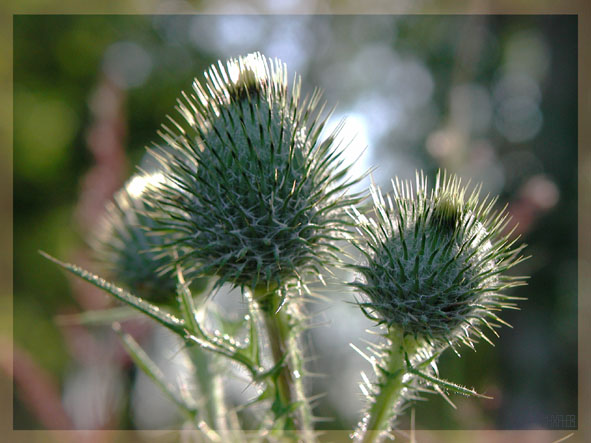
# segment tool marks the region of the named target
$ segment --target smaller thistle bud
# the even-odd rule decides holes
[[[412,183],[396,181],[393,185],[393,196],[384,197],[376,187],[372,189],[374,205],[368,217],[355,210],[354,218],[362,238],[353,243],[365,256],[366,264],[355,266],[362,279],[353,283],[368,299],[359,304],[365,312],[380,323],[438,348],[445,348],[459,340],[471,347],[476,335],[488,341],[479,326],[483,326],[494,332],[492,327],[502,322],[496,314],[501,308],[514,307],[513,298],[500,293],[506,289],[524,284],[525,277],[506,276],[505,272],[525,258],[518,256],[524,246],[514,247],[517,240],[510,240],[511,233],[502,236],[508,222],[506,211],[491,212],[496,199],[478,201],[479,187],[466,199],[466,190],[457,176],[437,175],[434,191],[428,191],[426,178],[418,172],[414,192]]]
[[[325,120],[319,107],[320,94],[316,92],[310,97],[300,101],[300,79],[296,76],[292,87],[288,87],[286,67],[278,60],[269,60],[257,53],[212,66],[205,74],[205,82],[194,81],[192,95],[183,94],[177,109],[184,118],[162,134],[167,150],[159,149],[156,154],[160,159],[160,169],[172,186],[161,192],[148,193],[151,205],[159,210],[153,216],[187,252],[178,261],[187,276],[217,275],[219,284],[228,281],[238,286],[281,289],[310,272],[315,274],[336,258],[333,242],[349,223],[343,209],[357,200],[353,197],[343,197],[351,184],[344,180],[347,169],[334,142],[334,136],[319,140]],[[170,218],[171,210],[178,215]]]
[[[148,298],[163,300],[175,293],[176,277],[169,271],[163,270],[171,260],[156,250],[162,246],[162,236],[152,235],[151,230],[156,228],[156,222],[145,213],[148,208],[143,198],[147,190],[159,188],[165,180],[161,172],[152,174],[140,174],[133,176],[115,196],[106,208],[106,213],[100,225],[99,230],[92,242],[100,261],[108,265],[116,280],[126,285],[138,295]]]

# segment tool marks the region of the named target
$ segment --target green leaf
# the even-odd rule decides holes
[[[61,325],[109,325],[116,321],[123,321],[141,317],[141,313],[129,306],[123,306],[114,308],[95,310],[91,310],[74,314],[59,315],[55,317],[56,322]]]
[[[73,264],[63,262],[42,251],[38,251],[41,255],[75,275],[110,294],[119,300],[129,305],[145,314],[176,333],[184,336],[185,330],[183,321],[138,297],[120,288],[96,275],[85,270]]]
[[[189,398],[184,398],[171,384],[167,382],[166,378],[158,366],[150,358],[130,334],[124,333],[118,323],[114,323],[113,328],[120,337],[125,348],[135,363],[145,374],[149,376],[152,380],[172,402],[176,404],[190,419],[194,420],[196,416],[197,412],[196,408],[192,405],[188,404],[187,400],[194,402]]]
[[[196,334],[200,329],[199,325],[196,318],[196,310],[192,294],[185,281],[179,266],[176,271],[178,281],[177,290],[179,299],[179,303],[185,322],[192,334]]]
[[[253,399],[240,405],[235,408],[235,411],[241,411],[246,409],[251,406],[256,404],[274,398],[274,392],[275,390],[273,385],[267,384],[264,390],[257,396]]]
[[[255,379],[255,381],[261,381],[269,378],[273,379],[277,379],[283,368],[286,362],[287,354],[283,354],[277,363],[272,367],[266,371],[259,373]]]
[[[472,389],[467,388],[453,383],[448,381],[437,378],[421,372],[407,365],[407,371],[427,381],[436,386],[442,387],[447,390],[469,396],[475,396],[480,398],[489,399],[493,398],[479,393],[478,393]]]
[[[202,334],[200,330],[200,336],[193,335],[187,332],[184,337],[187,345],[195,344],[206,350],[210,351],[231,359],[243,366],[248,370],[253,378],[258,381],[258,379],[260,372],[260,368],[244,353],[242,349],[237,349],[230,347],[223,341],[213,342],[211,338]]]

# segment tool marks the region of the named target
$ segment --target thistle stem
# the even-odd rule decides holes
[[[308,442],[316,440],[312,431],[312,417],[311,408],[305,394],[302,377],[303,371],[302,353],[297,338],[300,320],[298,316],[299,310],[293,301],[279,309],[281,302],[280,293],[255,290],[254,297],[258,304],[262,313],[269,340],[274,366],[285,360],[274,379],[276,390],[276,397],[272,407],[273,412],[277,420],[284,420],[284,430],[300,430],[304,439]]]
[[[273,365],[277,365],[285,357],[285,363],[278,373],[275,379],[276,393],[279,403],[276,407],[276,415],[283,413],[280,409],[288,407],[293,401],[291,389],[294,379],[293,374],[288,366],[288,357],[287,342],[289,335],[289,331],[285,322],[275,318],[274,312],[264,312],[264,322],[268,335],[273,361]],[[295,422],[289,417],[284,427],[291,429],[295,429]]]
[[[365,419],[364,432],[359,441],[363,443],[368,443],[379,442],[383,437],[385,432],[389,430],[391,422],[396,415],[396,407],[404,388],[403,382],[403,378],[406,372],[404,355],[405,351],[404,344],[401,334],[397,332],[391,332],[388,336],[391,343],[387,358],[385,370],[380,372],[378,381],[379,387],[376,393],[372,404]]]

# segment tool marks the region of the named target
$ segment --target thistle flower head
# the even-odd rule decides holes
[[[94,247],[100,260],[108,265],[115,278],[142,296],[154,298],[162,298],[171,294],[176,285],[176,277],[170,272],[161,272],[161,268],[169,261],[155,250],[162,245],[162,237],[150,235],[150,230],[156,228],[156,222],[144,213],[147,208],[144,197],[148,189],[158,188],[164,181],[163,175],[159,173],[134,175],[115,196],[113,200],[106,207],[106,213],[100,224],[97,234],[92,241]]]
[[[474,334],[488,341],[481,330],[482,325],[494,332],[493,327],[502,322],[495,313],[500,309],[514,306],[509,297],[500,293],[505,289],[523,284],[524,277],[508,277],[504,272],[524,259],[518,255],[524,246],[514,247],[517,240],[510,240],[510,234],[501,235],[508,223],[508,216],[504,209],[494,213],[492,209],[496,199],[479,201],[477,188],[468,196],[458,177],[437,174],[434,190],[428,191],[426,178],[417,172],[416,187],[409,182],[396,181],[393,185],[393,195],[384,197],[378,188],[372,188],[373,206],[367,217],[354,209],[354,217],[361,237],[353,244],[365,255],[366,263],[355,267],[363,277],[352,284],[366,296],[367,301],[360,303],[363,310],[379,322],[395,328],[435,346],[448,346],[459,340],[471,346]]]
[[[157,151],[163,173],[172,185],[160,192],[150,193],[151,205],[159,210],[155,217],[187,252],[178,260],[189,275],[218,275],[220,284],[227,281],[237,285],[282,287],[309,272],[317,273],[331,260],[336,259],[332,242],[348,222],[341,210],[352,203],[353,197],[342,197],[351,184],[344,180],[347,168],[343,166],[340,149],[335,146],[335,133],[320,142],[320,136],[325,120],[320,115],[324,106],[319,107],[320,95],[316,90],[309,99],[300,100],[300,79],[295,75],[292,88],[288,87],[286,67],[277,60],[269,60],[257,53],[212,66],[205,74],[205,82],[194,81],[192,95],[183,94],[177,108],[183,119],[173,130],[166,128],[162,134],[168,149]],[[169,217],[171,210],[179,216]]]

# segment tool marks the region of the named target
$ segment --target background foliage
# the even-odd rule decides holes
[[[515,328],[504,328],[495,348],[481,343],[476,354],[466,349],[461,360],[448,352],[441,361],[442,376],[495,396],[495,401],[457,398],[458,412],[437,397],[416,407],[417,428],[491,428],[506,429],[555,428],[549,417],[577,414],[577,111],[576,16],[16,16],[14,20],[14,254],[15,428],[74,427],[105,429],[175,427],[178,417],[166,415],[167,405],[133,370],[108,328],[83,328],[56,323],[56,315],[107,306],[108,298],[67,277],[36,253],[39,248],[85,267],[90,258],[84,242],[105,202],[132,172],[163,119],[172,109],[180,90],[189,90],[192,79],[215,61],[257,50],[269,56],[278,56],[302,76],[304,93],[321,86],[330,104],[338,103],[335,125],[341,115],[351,116],[344,136],[358,135],[350,148],[354,157],[367,145],[357,172],[378,164],[374,179],[385,187],[391,177],[412,178],[417,167],[433,173],[440,166],[484,184],[484,192],[498,193],[507,202],[533,258],[515,271],[532,276],[528,286],[518,292],[529,300],[520,304],[523,310],[504,316]],[[328,429],[352,428],[359,408],[356,382],[365,363],[346,345],[350,341],[361,347],[367,325],[354,307],[346,304],[353,296],[331,286],[328,295],[333,302],[319,307],[319,316],[333,324],[316,329],[308,338],[315,351],[314,370],[330,376],[314,382],[316,391],[328,390],[316,414],[336,418],[322,426]],[[176,361],[166,336],[153,335],[148,323],[137,322],[130,327],[173,367]],[[48,393],[41,403],[31,401],[39,374],[47,376]],[[63,411],[45,415],[43,401],[49,409]],[[15,372],[19,364],[34,371]]]

